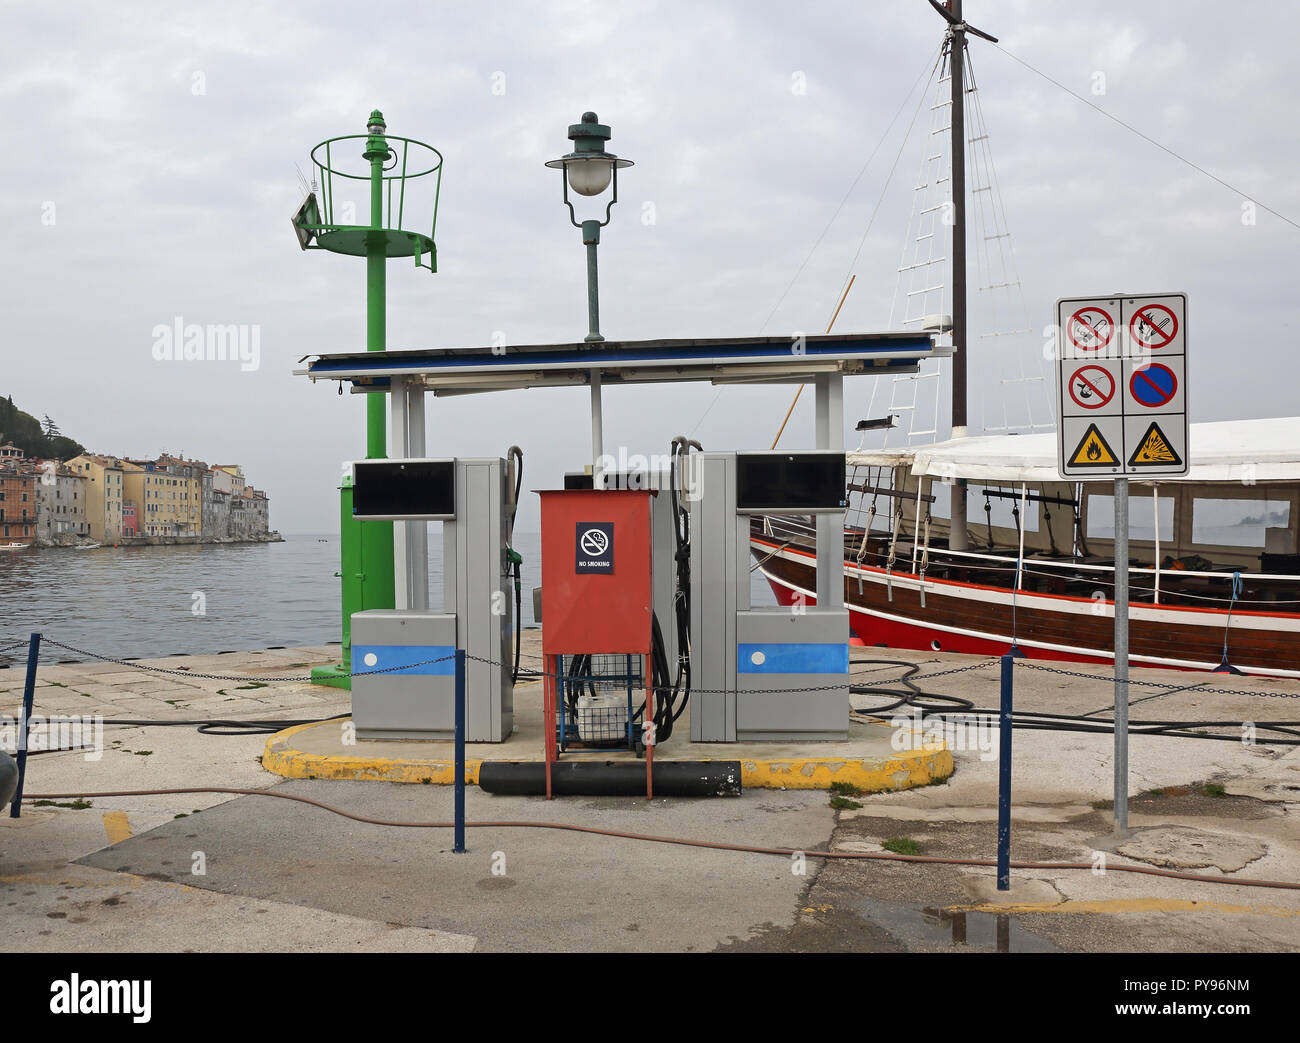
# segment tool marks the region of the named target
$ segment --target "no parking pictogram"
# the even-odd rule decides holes
[[[1099,409],[1107,405],[1113,397],[1116,389],[1115,379],[1109,371],[1101,366],[1088,365],[1076,369],[1070,378],[1069,391],[1071,398],[1079,407],[1090,410]]]
[[[1178,332],[1179,324],[1176,314],[1167,306],[1153,303],[1137,308],[1129,323],[1130,334],[1135,344],[1143,348],[1157,350],[1170,344]]]
[[[1074,312],[1067,324],[1067,334],[1071,343],[1078,349],[1086,351],[1098,351],[1104,349],[1111,341],[1114,330],[1114,322],[1112,317],[1105,309],[1094,306],[1086,306]]]
[[[1173,399],[1178,387],[1177,377],[1171,369],[1161,364],[1154,363],[1134,372],[1130,381],[1130,391],[1135,401],[1148,408],[1158,408],[1166,405]]]

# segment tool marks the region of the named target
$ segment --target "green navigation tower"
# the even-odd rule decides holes
[[[314,178],[311,190],[292,220],[301,247],[367,258],[367,351],[386,350],[386,259],[413,256],[415,265],[436,272],[435,228],[443,158],[431,145],[389,134],[382,113],[375,109],[367,122],[366,134],[338,137],[321,142],[310,152]],[[314,682],[350,689],[352,613],[363,610],[395,607],[393,523],[353,519],[351,477],[344,474],[340,487],[341,543],[342,663],[312,670]],[[367,395],[366,459],[386,458],[385,393]],[[363,183],[369,190],[369,223],[357,223],[357,203],[350,195],[359,194]]]

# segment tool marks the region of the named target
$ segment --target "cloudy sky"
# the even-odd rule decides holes
[[[398,260],[389,265],[390,348],[522,343],[573,341],[585,334],[584,251],[561,203],[558,176],[541,163],[568,150],[566,127],[590,108],[615,130],[610,149],[633,160],[601,249],[602,327],[609,338],[717,336],[824,329],[850,271],[858,276],[835,328],[852,333],[887,329],[924,133],[903,140],[943,26],[925,0],[746,2],[244,3],[4,3],[0,100],[11,133],[0,201],[8,247],[0,255],[4,327],[0,391],[99,452],[150,456],[164,449],[217,463],[238,462],[272,497],[272,523],[287,533],[334,530],[338,468],[364,447],[363,401],[290,374],[302,355],[364,348],[364,262],[297,248],[288,219],[302,197],[295,169],[319,140],[362,131],[370,109],[382,108],[392,132],[430,142],[444,153],[436,276]],[[967,1],[967,16],[1017,56],[1236,187],[1227,189],[1104,118],[980,39],[970,43],[1028,313],[1036,330],[1051,322],[1055,298],[1097,292],[1188,291],[1192,420],[1297,414],[1292,311],[1300,230],[1259,209],[1255,223],[1242,222],[1249,198],[1300,221],[1293,48],[1273,4]],[[528,488],[549,487],[589,457],[585,391],[523,392],[429,402],[429,455],[497,455],[516,442],[528,453]],[[767,446],[789,405],[789,390],[698,386],[608,392],[606,443],[657,453],[680,431],[718,449]],[[261,366],[245,373],[237,363],[156,361],[153,329],[176,322],[257,326]],[[806,396],[783,444],[811,443],[811,396]],[[847,386],[848,424],[867,412],[869,380]],[[973,350],[972,371],[997,368]]]

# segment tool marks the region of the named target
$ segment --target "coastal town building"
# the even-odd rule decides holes
[[[198,516],[201,504],[197,482],[181,473],[172,473],[168,464],[150,460],[123,460],[125,499],[137,504],[137,527],[141,535],[156,536],[197,537],[201,536],[201,522]]]
[[[214,489],[226,493],[231,496],[239,496],[243,494],[245,486],[245,481],[242,469],[239,465],[215,465],[212,469]]]
[[[36,540],[37,476],[34,467],[24,460],[24,453],[11,444],[0,447],[0,541],[8,545],[31,545]]]
[[[229,493],[218,489],[214,480],[215,472],[210,469],[205,472],[201,482],[202,520],[202,535],[205,542],[230,537],[231,497]]]
[[[130,459],[87,453],[66,461],[26,459],[24,451],[10,444],[0,446],[0,543],[24,545],[65,545],[89,540],[116,545],[120,540],[200,542],[253,541],[279,538],[269,528],[269,500],[265,493],[248,485],[238,464],[209,468],[206,463],[163,452],[156,460]]]
[[[180,535],[202,536],[201,510],[202,506],[202,478],[210,470],[204,461],[187,460],[181,455],[174,455],[163,453],[155,462],[157,468],[177,480],[174,490],[178,508]]]
[[[93,540],[103,543],[115,543],[123,536],[122,513],[124,497],[124,470],[120,458],[87,453],[66,461],[68,467],[86,478],[86,515],[89,535]]]
[[[86,511],[88,481],[86,475],[54,460],[35,460],[33,469],[36,475],[37,511],[36,535],[38,544],[52,545],[61,542],[74,542],[77,537],[89,536],[89,524]]]

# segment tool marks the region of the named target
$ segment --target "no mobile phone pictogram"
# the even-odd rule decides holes
[[[1114,330],[1113,318],[1104,308],[1088,306],[1074,312],[1067,324],[1067,334],[1071,343],[1078,349],[1086,351],[1098,351],[1103,349],[1110,343]]]
[[[1129,323],[1130,334],[1136,344],[1144,348],[1159,349],[1171,343],[1177,333],[1179,325],[1176,315],[1170,308],[1159,304],[1150,304],[1137,309]]]

